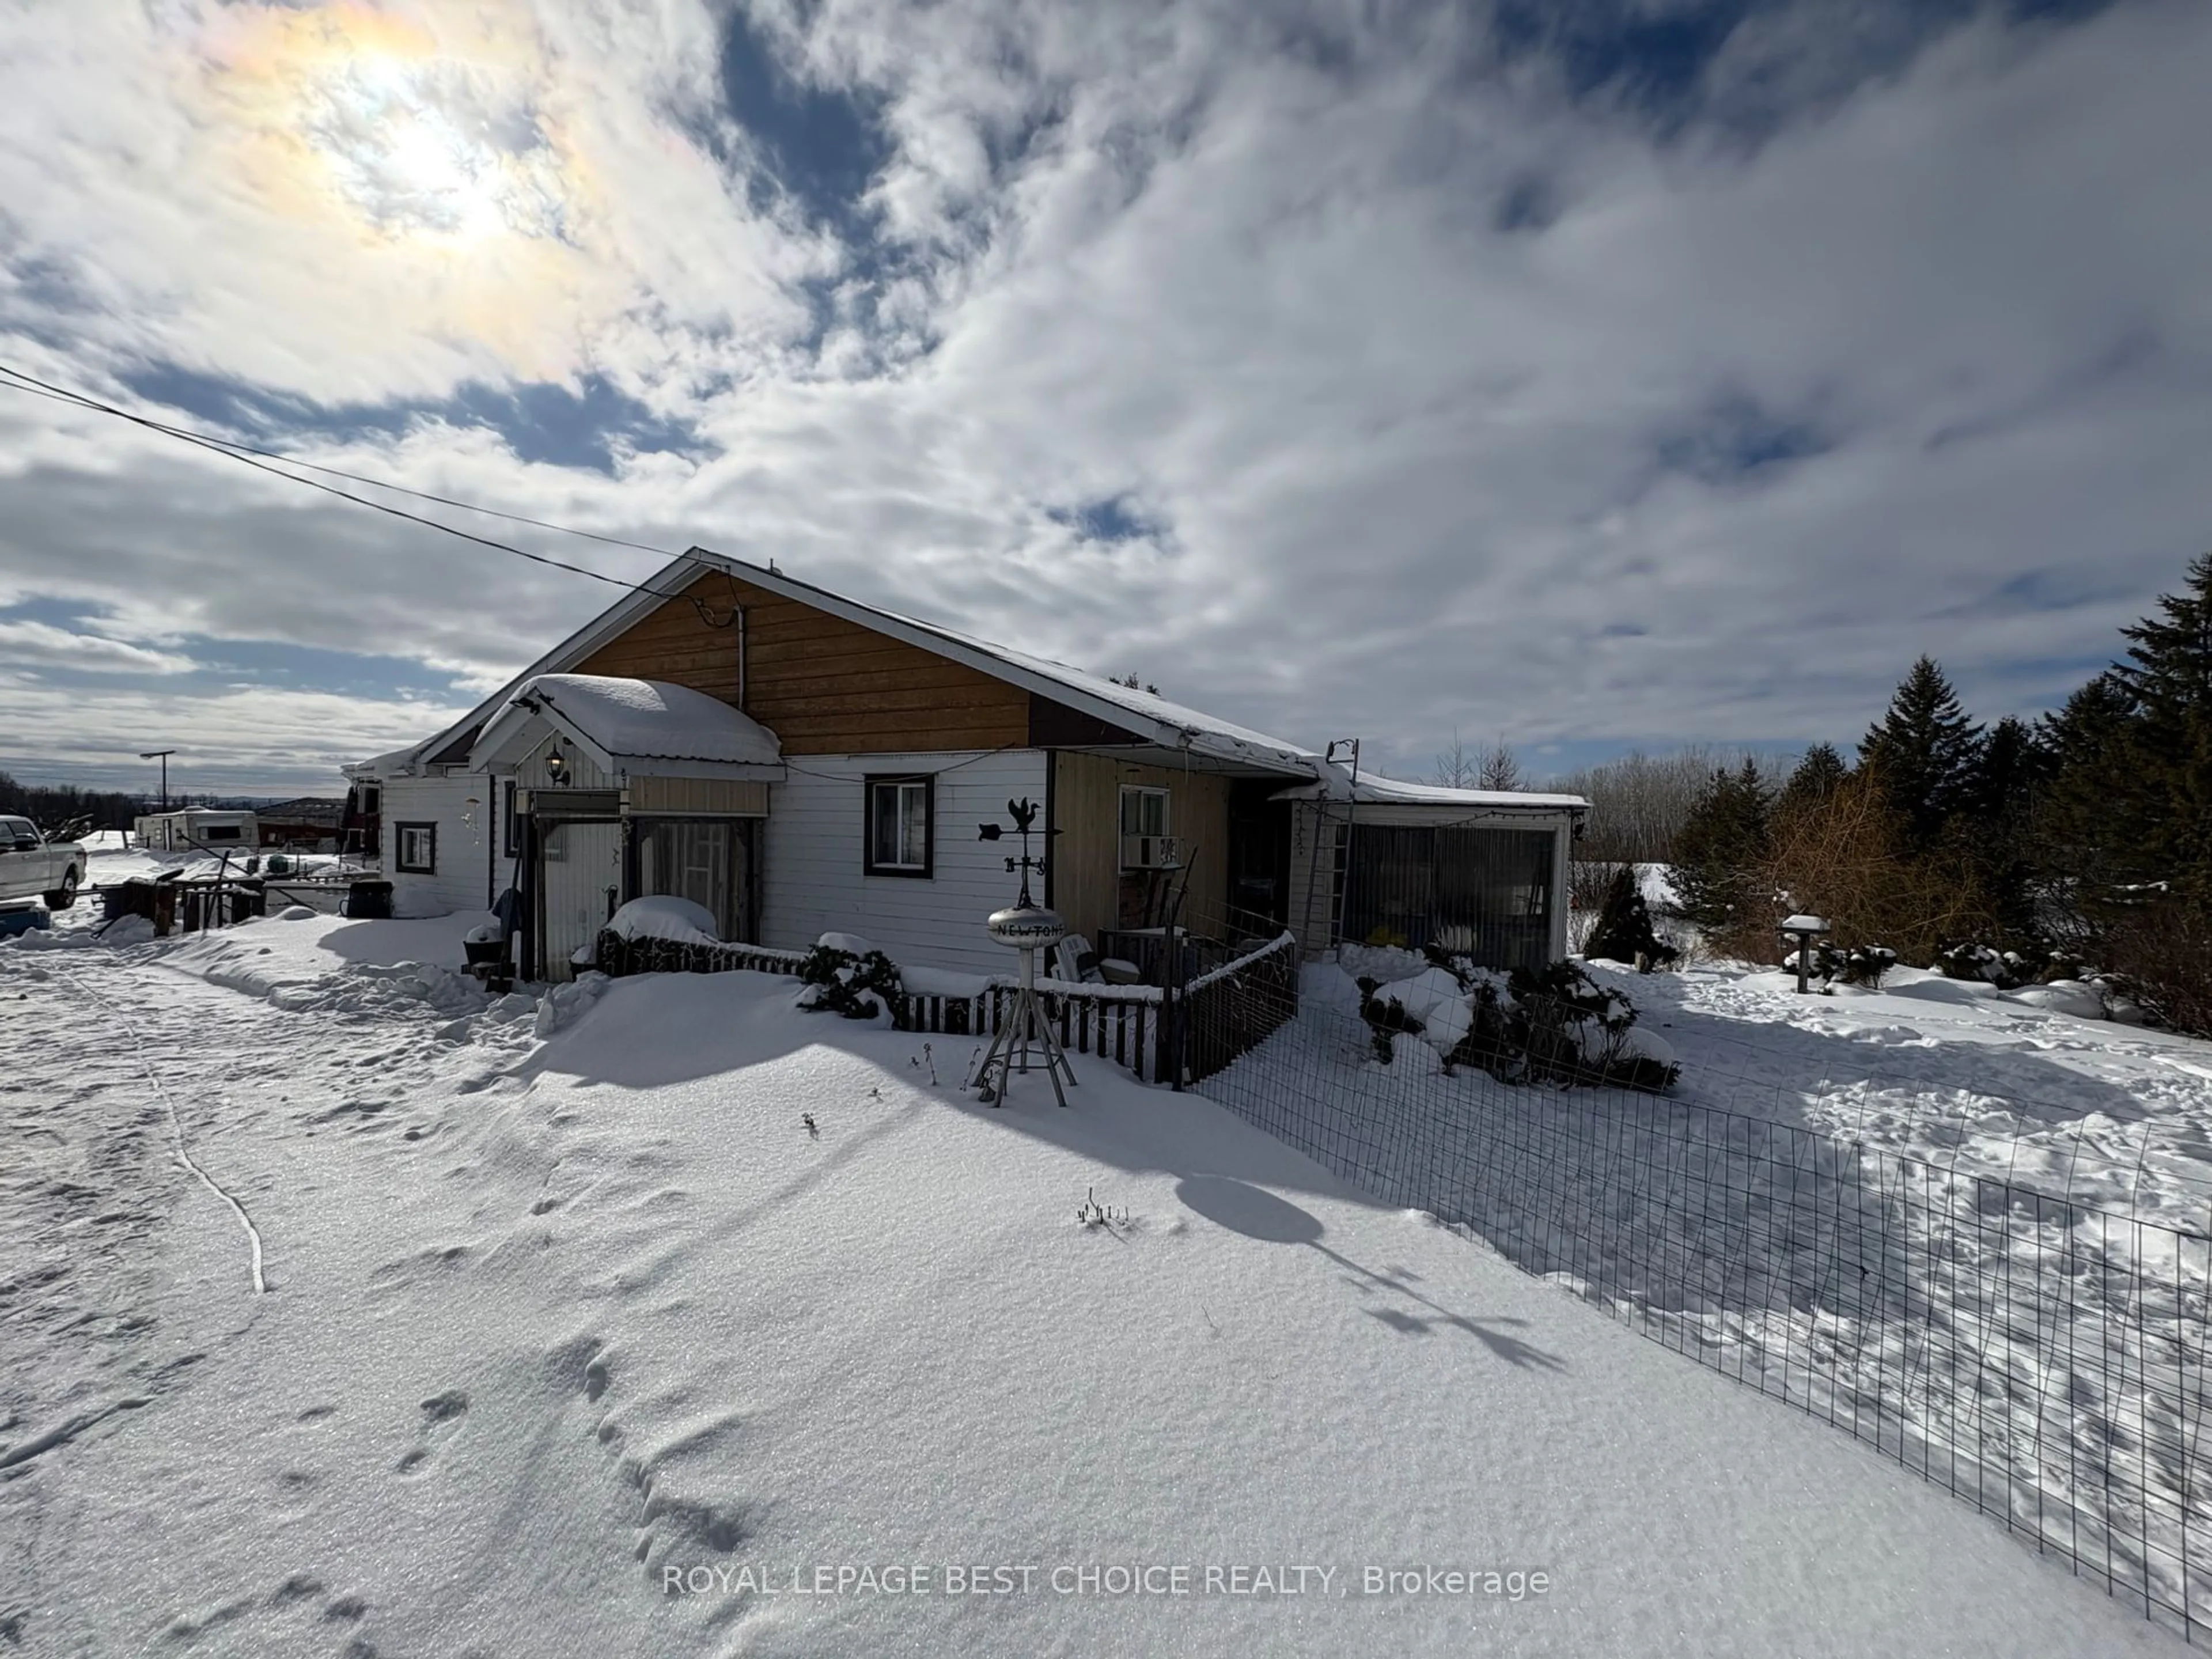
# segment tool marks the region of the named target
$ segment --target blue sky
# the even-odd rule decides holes
[[[239,0],[224,7],[18,8],[0,29],[0,362],[324,463],[662,548],[705,544],[1095,669],[1137,672],[1179,698],[1310,743],[1355,734],[1401,775],[1424,774],[1452,736],[1513,741],[1536,772],[1690,741],[1789,748],[1856,736],[1917,653],[1936,653],[1984,718],[2054,704],[2205,545],[2212,373],[2199,273],[2212,266],[2212,204],[2194,180],[2212,17],[2201,4],[1579,0],[1462,4],[686,3],[639,9],[602,0]],[[315,495],[52,404],[0,394],[0,769],[102,783],[142,782],[138,749],[176,745],[189,787],[283,791],[336,787],[335,764],[422,736],[605,604],[611,591]],[[633,580],[653,557],[450,512],[455,522]]]

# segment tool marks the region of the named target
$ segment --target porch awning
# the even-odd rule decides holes
[[[470,766],[477,770],[513,763],[544,739],[550,727],[611,775],[714,778],[776,781],[786,774],[775,735],[726,703],[690,688],[659,681],[577,674],[544,674],[525,681],[486,725],[470,751]]]

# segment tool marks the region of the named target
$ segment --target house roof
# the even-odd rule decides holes
[[[689,556],[706,567],[724,569],[751,583],[1054,699],[1162,745],[1225,763],[1249,765],[1310,778],[1321,764],[1321,756],[1305,745],[1253,730],[1085,671],[869,605],[783,574],[696,547]]]
[[[718,570],[1046,696],[1160,747],[1213,761],[1302,778],[1315,778],[1322,768],[1321,756],[1304,745],[1253,730],[1080,670],[862,603],[769,568],[696,547],[540,658],[464,718],[414,746],[341,768],[349,777],[373,780],[419,773],[434,763],[460,763],[489,720],[532,678],[568,672],[708,570]]]
[[[527,678],[483,728],[472,748],[479,765],[539,720],[563,733],[608,771],[647,775],[666,763],[726,773],[769,769],[781,775],[780,746],[773,733],[726,703],[691,688],[654,680],[550,672]]]
[[[1475,811],[1588,811],[1591,805],[1585,798],[1572,794],[1532,792],[1469,789],[1399,781],[1373,774],[1361,774],[1355,784],[1348,769],[1332,762],[1324,767],[1322,779],[1282,790],[1273,799],[1298,800],[1327,799],[1334,802],[1396,806],[1431,806],[1442,809]]]

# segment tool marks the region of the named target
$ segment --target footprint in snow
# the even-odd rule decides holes
[[[456,1389],[445,1391],[421,1402],[423,1414],[422,1443],[403,1455],[396,1467],[399,1474],[410,1476],[424,1469],[442,1444],[456,1432],[468,1408],[468,1397],[465,1390]]]

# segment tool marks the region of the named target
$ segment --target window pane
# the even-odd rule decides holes
[[[898,848],[897,792],[895,787],[878,785],[871,787],[872,829],[872,860],[880,866],[896,865]]]
[[[1125,787],[1121,798],[1121,833],[1125,836],[1159,836],[1168,833],[1168,792],[1163,789]]]
[[[639,836],[639,892],[642,895],[666,895],[690,899],[713,915],[723,938],[736,938],[739,924],[732,872],[732,827],[721,822],[673,820],[652,822]]]
[[[915,783],[900,786],[902,808],[902,829],[898,862],[918,869],[927,863],[927,788],[924,784]]]

